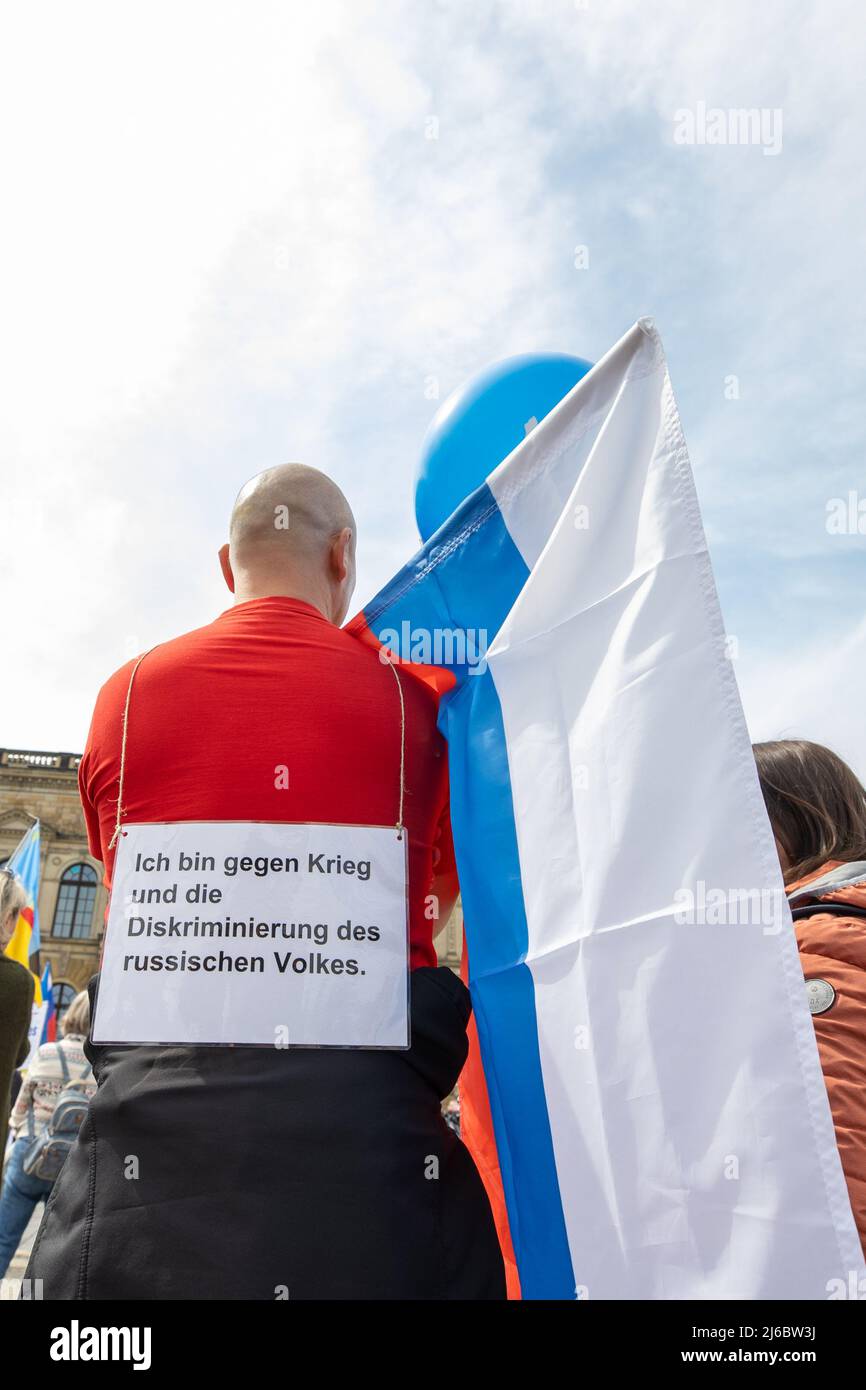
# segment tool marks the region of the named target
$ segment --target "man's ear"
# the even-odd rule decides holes
[[[229,544],[227,543],[222,546],[218,552],[221,570],[226,584],[231,593],[235,593],[235,581],[231,566],[229,554]]]
[[[351,565],[351,550],[353,535],[351,528],[345,526],[332,541],[330,554],[331,566],[334,577],[340,583],[344,582],[349,574]]]

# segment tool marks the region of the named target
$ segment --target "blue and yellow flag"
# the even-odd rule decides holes
[[[19,916],[14,932],[6,949],[5,954],[30,969],[30,959],[40,951],[40,939],[38,909],[38,899],[40,876],[40,824],[38,819],[24,835],[5,867],[18,879],[27,896],[27,901]],[[39,976],[35,974],[35,1006],[42,1003],[42,994]]]

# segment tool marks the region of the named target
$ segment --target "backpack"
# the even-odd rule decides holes
[[[29,1176],[48,1182],[55,1181],[77,1137],[88,1110],[89,1098],[84,1088],[83,1079],[90,1069],[88,1062],[77,1080],[70,1081],[70,1074],[62,1046],[57,1045],[64,1085],[55,1102],[50,1118],[39,1136],[35,1136],[34,1107],[32,1097],[29,1104],[27,1136],[30,1142],[23,1164],[23,1171]]]

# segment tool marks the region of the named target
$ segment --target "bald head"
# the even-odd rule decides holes
[[[347,500],[335,483],[320,471],[297,462],[265,470],[246,483],[239,493],[232,512],[228,544],[220,553],[223,573],[238,602],[270,595],[294,596],[312,603],[334,622],[343,622],[354,585],[355,520]]]

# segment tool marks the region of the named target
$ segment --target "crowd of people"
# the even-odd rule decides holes
[[[10,1145],[7,1153],[0,1196],[0,1278],[4,1277],[36,1208],[49,1197],[97,1085],[84,1049],[90,1023],[90,1005],[86,990],[76,996],[60,1021],[61,1038],[39,1045],[29,1061],[9,1119]],[[70,1100],[78,1107],[73,1116],[61,1113]]]
[[[347,501],[332,482],[313,469],[292,464],[257,476],[238,496],[220,563],[235,604],[215,622],[155,649],[114,674],[99,696],[79,777],[91,849],[111,877],[122,814],[131,822],[235,820],[383,826],[395,823],[394,790],[405,791],[412,1044],[405,1052],[97,1044],[87,1038],[97,980],[64,1015],[62,1040],[37,1049],[12,1106],[12,1080],[26,1059],[34,979],[21,965],[0,957],[0,1103],[11,1130],[0,1201],[0,1268],[4,1273],[38,1202],[48,1203],[28,1269],[49,1298],[206,1298],[341,1297],[501,1299],[506,1294],[501,1253],[483,1184],[459,1136],[454,1088],[467,1054],[468,990],[452,972],[437,965],[432,935],[445,921],[458,889],[448,815],[447,761],[433,700],[424,686],[404,679],[397,705],[393,671],[342,630],[354,583],[355,523]],[[786,886],[845,1176],[862,1241],[866,1235],[866,790],[832,751],[804,740],[756,744],[757,768]],[[0,925],[6,943],[22,906],[19,885],[5,872],[0,880]],[[88,1112],[67,1158],[57,1117],[63,1106],[77,1132],[76,1095]],[[278,507],[291,515],[291,546],[273,520]],[[243,757],[226,759],[243,728]]]

